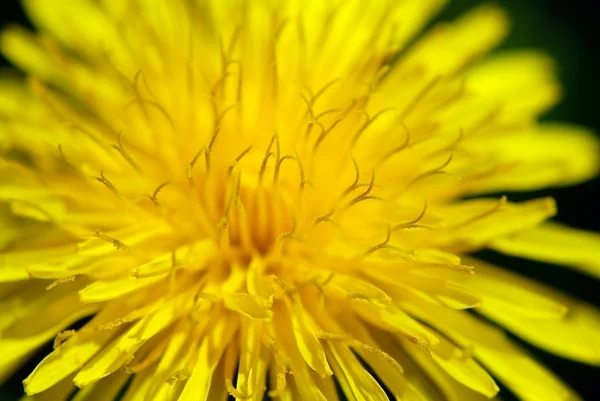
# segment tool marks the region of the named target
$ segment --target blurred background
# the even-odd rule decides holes
[[[559,76],[564,88],[563,102],[544,116],[543,120],[568,122],[588,127],[600,134],[600,47],[597,40],[600,35],[600,29],[594,2],[582,0],[498,0],[494,2],[507,9],[513,19],[513,31],[501,48],[538,48],[553,56],[559,67]],[[516,200],[538,196],[555,196],[559,209],[557,219],[574,226],[600,232],[600,220],[597,215],[600,203],[600,177],[587,183],[571,188],[553,189],[535,193],[514,195],[508,194],[509,199]],[[510,269],[571,293],[588,302],[600,307],[600,283],[588,277],[556,266],[511,258],[485,251],[482,256]],[[556,357],[528,346],[532,353],[572,386],[587,401],[600,400],[600,370]],[[0,401],[17,401],[22,393],[22,381],[51,346],[49,346],[18,372],[12,379],[0,386]],[[2,0],[0,4],[0,28],[8,23],[28,24],[18,0]],[[449,5],[435,21],[450,20],[483,2],[479,0],[452,0]],[[501,393],[503,400],[516,400],[505,388]],[[9,65],[0,55],[0,67],[5,69]]]

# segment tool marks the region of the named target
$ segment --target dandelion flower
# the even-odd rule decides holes
[[[468,256],[483,248],[574,267],[595,277],[600,276],[599,237],[549,221],[556,209],[550,197],[517,203],[489,195],[573,184],[592,177],[598,169],[598,144],[585,129],[557,124],[537,124],[536,118],[559,99],[552,61],[536,51],[509,52],[481,58],[507,34],[507,17],[495,6],[480,7],[457,21],[437,27],[412,40],[445,1],[201,0],[24,0],[24,4],[39,33],[12,26],[1,34],[1,51],[24,73],[25,79],[4,74],[0,80],[1,152],[0,378],[6,378],[45,343],[54,339],[54,348],[23,382],[28,401],[65,401],[77,390],[76,400],[113,400],[121,393],[126,401],[262,400],[264,396],[286,400],[359,400],[477,400],[495,397],[499,381],[524,400],[574,400],[577,395],[508,336],[495,323],[540,348],[587,364],[600,365],[599,312],[576,299]]]

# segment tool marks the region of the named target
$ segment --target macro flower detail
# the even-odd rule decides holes
[[[548,221],[557,211],[551,197],[513,203],[509,193],[577,183],[593,177],[598,171],[599,142],[584,128],[535,121],[561,96],[551,59],[531,49],[486,55],[508,34],[507,16],[497,6],[480,6],[456,21],[422,30],[443,4],[444,0],[366,1],[280,0],[24,0],[24,5],[38,32],[10,26],[1,33],[0,49],[24,74],[2,72],[0,82],[0,380],[8,378],[43,345],[53,340],[54,348],[24,381],[25,401],[61,401],[112,400],[141,401],[262,400],[265,396],[287,400],[369,400],[481,400],[496,397],[499,381],[523,400],[576,400],[575,392],[537,361],[499,326],[544,350],[591,365],[600,366],[599,311],[577,299],[477,259],[472,254],[482,248],[567,266],[600,278],[600,236]]]

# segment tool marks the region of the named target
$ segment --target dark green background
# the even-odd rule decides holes
[[[536,48],[544,50],[558,61],[559,75],[565,89],[562,103],[546,115],[543,119],[576,123],[600,132],[600,112],[598,107],[600,96],[600,60],[596,36],[600,36],[599,20],[592,1],[578,0],[496,0],[512,15],[513,27],[511,35],[502,47],[513,48]],[[535,196],[552,195],[557,199],[559,210],[558,219],[572,225],[600,232],[600,221],[597,216],[600,203],[596,196],[600,194],[600,178],[586,183],[575,187],[543,191],[529,194],[509,195],[509,199],[521,199]],[[600,306],[600,283],[590,278],[555,266],[510,258],[489,252],[482,255],[511,269],[572,293],[589,302]],[[600,372],[596,369],[559,358],[529,347],[535,355],[577,390],[586,401],[600,400]],[[9,381],[0,387],[0,401],[17,401],[22,390],[20,382],[36,364],[33,360]],[[2,0],[0,4],[0,26],[10,22],[27,23],[17,0]],[[472,7],[483,2],[476,0],[454,0],[437,20],[450,20]],[[505,400],[515,399],[504,389],[501,394]],[[0,66],[6,66],[6,61],[0,57]],[[47,349],[35,359],[40,359]]]

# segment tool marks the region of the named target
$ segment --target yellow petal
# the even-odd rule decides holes
[[[140,373],[136,374],[123,397],[120,401],[145,401],[150,385],[152,381],[152,373],[151,369],[146,369]]]
[[[87,303],[102,302],[115,299],[158,282],[166,278],[168,274],[162,274],[154,277],[144,278],[129,277],[108,281],[96,281],[91,284],[79,292],[80,300]]]
[[[598,278],[600,278],[600,235],[566,226],[558,223],[548,222],[526,230],[522,231],[505,238],[495,240],[491,243],[491,247],[503,253],[567,266]]]
[[[190,377],[187,382],[181,395],[178,400],[181,401],[209,401],[208,396],[213,378],[213,373],[219,362],[223,353],[236,332],[238,320],[227,315],[218,319],[202,342],[199,349],[197,360]]]
[[[223,301],[226,308],[240,313],[252,319],[266,320],[270,320],[272,316],[272,312],[269,310],[268,306],[263,303],[261,298],[244,293],[222,293]]]
[[[413,318],[401,309],[393,305],[388,306],[386,309],[382,309],[368,305],[356,305],[354,309],[356,313],[368,322],[383,329],[399,333],[412,339],[417,340],[425,344],[437,344],[439,339],[425,326]]]
[[[473,372],[468,370],[468,378],[464,377],[455,370],[439,363],[440,357],[434,357],[435,362],[430,359],[418,348],[411,344],[406,344],[404,348],[409,355],[418,365],[417,369],[422,369],[424,375],[427,375],[438,387],[448,401],[484,401],[493,397],[499,390],[491,378],[487,380],[486,386],[479,389],[490,393],[492,396],[484,395],[481,391],[477,392],[468,387],[466,383],[475,384],[473,380]],[[457,369],[462,371],[463,367]],[[472,359],[468,361],[474,363]]]
[[[560,93],[560,89],[556,78],[552,59],[546,55],[532,50],[515,50],[496,53],[470,69],[465,73],[467,89],[469,93],[480,95],[486,100],[503,105],[502,115],[509,119],[529,119],[539,114],[557,101]]]
[[[447,232],[439,237],[440,246],[458,250],[467,250],[481,246],[492,240],[532,227],[552,216],[556,213],[556,206],[553,198],[542,198],[520,203],[507,203],[504,198],[498,200],[484,199],[465,201],[452,205],[445,206],[444,210],[453,218],[449,222]]]
[[[78,0],[74,1],[58,0],[53,7],[49,7],[47,2],[40,0],[24,0],[24,6],[29,16],[35,23],[61,41],[65,45],[83,53],[93,53],[106,49],[111,49],[111,58],[115,57],[115,51],[122,57],[123,49],[114,25],[106,17],[96,2],[87,0]]]
[[[32,395],[28,395],[21,398],[20,401],[71,401],[71,396],[76,388],[72,382],[72,377],[67,377],[57,384],[53,386],[48,390],[38,394]]]
[[[330,377],[315,378],[315,382],[325,397],[329,401],[340,401],[339,395],[336,387],[334,381],[333,376],[328,376]]]
[[[527,191],[554,186],[563,186],[572,185],[590,179],[598,173],[600,166],[600,143],[594,134],[585,129],[573,126],[546,123],[534,128],[505,132],[498,135],[479,135],[465,141],[463,148],[484,166],[495,169],[497,173],[482,174],[478,171],[473,172],[475,178],[471,180],[468,172],[462,176],[469,194],[510,190]]]
[[[156,310],[149,313],[140,320],[119,337],[112,341],[112,343],[105,347],[81,369],[74,379],[75,384],[79,387],[83,388],[96,381],[113,373],[132,358],[135,352],[147,342],[165,329],[179,316],[190,309],[184,294],[180,298],[176,298],[165,305],[158,304]]]
[[[301,354],[310,367],[318,373],[321,377],[328,376],[332,374],[320,342],[315,333],[315,328],[298,298],[296,302],[292,302],[290,309],[291,321],[295,337]]]
[[[499,282],[509,284],[503,289],[512,300],[514,308],[507,308],[497,304],[484,302],[483,307],[478,311],[487,317],[495,321],[529,342],[546,350],[567,358],[591,364],[596,366],[600,366],[600,339],[597,335],[600,331],[600,314],[596,308],[516,274],[496,268],[490,265],[479,262],[475,265],[478,272],[489,277],[494,283]],[[532,296],[522,296],[527,293],[539,294],[538,298],[544,297],[563,307],[563,313],[554,319],[514,312],[518,307],[527,308],[527,306],[520,306],[521,302],[526,303],[530,300],[536,301]],[[506,297],[505,303],[509,301]]]
[[[117,338],[105,347],[82,368],[75,377],[74,380],[75,385],[80,388],[84,388],[93,383],[105,377],[110,375],[116,371],[127,362],[131,359],[131,355],[120,351],[117,347],[120,338]]]
[[[75,333],[68,341],[48,355],[38,364],[34,370],[23,382],[27,394],[36,394],[44,391],[80,368],[106,344],[116,333],[110,330],[97,330],[93,328],[116,320],[123,313],[124,306],[111,305],[103,310],[83,328]]]
[[[354,399],[358,401],[389,401],[389,399],[381,387],[377,382],[364,368],[352,353],[352,352],[347,346],[334,342],[329,342],[325,349],[332,366],[334,372],[347,396],[353,395]]]
[[[2,312],[0,315],[0,332],[13,323],[21,319],[27,319],[28,316],[33,315],[41,309],[54,302],[59,298],[68,294],[68,291],[74,287],[72,285],[67,288],[56,288],[58,291],[47,291],[45,290],[49,282],[37,281],[19,281],[21,282],[3,283],[0,287],[0,309]]]
[[[174,383],[170,381],[177,372],[189,374],[187,367],[188,361],[194,354],[197,348],[199,339],[198,338],[199,333],[193,330],[191,321],[183,320],[176,324],[171,334],[170,340],[159,363],[153,375],[148,392],[150,394],[155,394],[157,398],[164,394],[169,394]]]
[[[9,282],[29,279],[29,274],[28,267],[37,264],[49,264],[55,260],[60,260],[65,257],[73,254],[76,248],[71,245],[67,246],[43,249],[33,249],[12,251],[0,254],[0,282]]]
[[[261,353],[262,343],[262,336],[263,328],[260,322],[254,322],[243,319],[241,323],[240,338],[240,359],[238,367],[238,374],[236,384],[236,390],[245,395],[252,394],[257,390],[257,385],[260,386],[260,383],[254,383],[257,376],[257,371],[260,367],[259,357]]]
[[[13,118],[17,118],[22,121],[37,121],[45,113],[40,104],[40,101],[33,96],[27,87],[22,76],[10,74],[2,71],[0,73],[0,115]],[[10,139],[2,137],[3,140]],[[2,134],[0,129],[0,136]]]
[[[459,349],[440,335],[440,344],[433,348],[432,356],[436,363],[449,375],[462,384],[471,389],[486,396],[487,398],[491,398],[498,393],[499,389],[490,375],[466,352]]]
[[[498,269],[482,261],[471,258],[464,258],[465,262],[474,266],[475,274],[464,277],[459,277],[455,274],[457,279],[463,278],[466,287],[477,289],[483,296],[483,306],[487,309],[494,309],[517,317],[539,319],[561,320],[565,316],[568,308],[555,297],[551,296],[544,291],[542,286],[506,271]]]
[[[377,343],[383,349],[402,366],[407,383],[407,387],[402,394],[402,400],[419,401],[440,400],[444,400],[444,394],[440,392],[440,388],[431,379],[420,366],[419,366],[407,355],[405,350],[401,348],[397,341],[393,340],[391,335],[382,331],[370,328],[370,332]]]
[[[75,294],[69,294],[51,303],[25,318],[16,321],[2,331],[2,335],[0,339],[0,380],[9,376],[29,354],[49,340],[62,330],[79,319],[95,312],[98,308],[92,305],[86,306],[79,303]]]
[[[342,299],[348,299],[365,300],[374,305],[384,308],[390,304],[391,299],[385,292],[368,282],[355,277],[336,273],[333,276],[326,287],[327,294],[336,295]]]
[[[462,280],[451,281],[440,277],[440,270],[434,271],[422,271],[416,270],[410,274],[403,275],[399,286],[398,291],[402,291],[402,287],[410,287],[411,289],[421,291],[435,298],[446,305],[454,309],[465,309],[480,306],[482,299],[481,291],[473,291],[473,289],[463,285]],[[461,272],[457,275],[465,276],[465,272]]]
[[[285,310],[286,306],[274,304],[273,326],[275,337],[275,345],[280,353],[285,356],[290,367],[295,373],[294,379],[298,386],[298,392],[302,395],[302,399],[309,399],[319,401],[326,401],[323,395],[312,379],[303,356],[300,352],[294,331],[290,322],[290,317],[286,318],[289,313]]]
[[[408,115],[415,107],[423,95],[429,89],[441,78],[451,76],[470,63],[477,57],[481,56],[498,44],[508,31],[508,25],[506,15],[498,8],[490,6],[478,8],[454,23],[441,25],[431,30],[412,47],[399,61],[385,79],[382,85],[381,93],[375,95],[374,101],[379,110],[392,103],[401,110],[404,116]],[[399,87],[404,89],[398,92]]]
[[[41,78],[45,80],[56,80],[60,75],[56,65],[39,43],[38,39],[31,33],[20,27],[12,27],[4,29],[0,35],[0,48],[5,56],[22,69],[33,75]]]
[[[93,385],[80,390],[76,394],[71,401],[95,401],[114,400],[125,385],[130,376],[123,372],[117,372],[105,378],[100,382],[96,383]]]
[[[407,378],[403,374],[403,369],[400,365],[387,351],[386,344],[379,345],[372,337],[363,323],[354,316],[349,314],[339,317],[339,324],[344,327],[348,334],[348,338],[353,338],[358,340],[363,343],[353,346],[353,351],[357,353],[370,367],[381,381],[392,393],[396,399],[404,399],[403,396],[408,390]]]
[[[423,28],[427,21],[431,18],[441,9],[446,5],[447,0],[425,0],[417,2],[403,2],[399,3],[392,1],[393,6],[392,11],[399,21],[397,31],[396,29],[394,40],[396,47],[399,48]]]
[[[544,367],[530,354],[524,349],[512,341],[501,331],[479,319],[466,313],[445,308],[422,300],[408,294],[404,297],[410,301],[402,302],[402,306],[441,331],[456,343],[466,348],[471,348],[476,359],[482,363],[490,372],[524,401],[561,400],[579,400],[577,394],[551,372]]]

